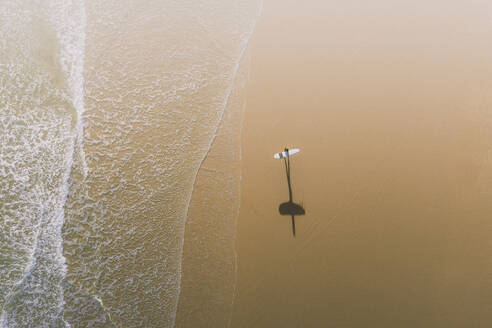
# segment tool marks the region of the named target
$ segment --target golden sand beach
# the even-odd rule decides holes
[[[241,209],[238,225],[238,283],[231,327],[486,327],[492,321],[490,275],[492,268],[490,257],[492,166],[490,159],[492,118],[492,65],[490,61],[492,46],[487,40],[490,33],[490,4],[483,1],[462,2],[362,1],[314,1],[302,3],[289,1],[266,1],[251,44],[252,60],[243,132],[242,187]],[[283,161],[273,160],[272,155],[286,147],[300,147],[301,153],[291,158],[291,174],[294,202],[304,205],[306,215],[296,217],[296,237],[292,236],[290,218],[278,214],[279,205],[289,199]]]

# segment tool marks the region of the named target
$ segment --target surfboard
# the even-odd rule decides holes
[[[274,154],[274,159],[280,159],[284,158],[289,157],[300,152],[300,149],[289,149],[286,153],[286,151],[280,153]]]

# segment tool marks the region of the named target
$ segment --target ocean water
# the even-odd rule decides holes
[[[228,324],[234,291],[235,271],[234,234],[239,205],[239,142],[241,113],[245,103],[241,99],[247,77],[246,50],[261,8],[257,0],[184,2],[172,1],[122,1],[83,0],[19,1],[0,2],[0,327],[171,327],[177,325],[177,315],[193,312],[199,301],[189,297],[190,289],[182,283],[197,280],[204,272],[210,287],[227,277],[227,288],[213,292],[216,308],[228,304],[217,317],[223,326]],[[211,211],[197,187],[207,185],[202,172],[212,168],[221,172],[214,192],[225,196],[215,201],[217,211]],[[192,251],[202,238],[212,235],[223,243],[210,244],[210,254],[217,254],[206,261]],[[207,222],[214,219],[222,223],[197,234],[186,221],[190,215],[191,222]],[[184,247],[188,247],[189,266],[184,270]],[[224,274],[213,274],[218,266],[224,270]]]

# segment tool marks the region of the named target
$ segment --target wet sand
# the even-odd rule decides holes
[[[247,83],[250,57],[249,52],[245,52],[238,69],[225,110],[209,152],[200,166],[194,185],[186,222],[183,250],[182,270],[176,327],[227,327],[230,321],[236,284],[237,257],[235,247],[237,224],[240,202],[240,180],[241,136],[240,132],[245,106],[245,83]]]
[[[492,74],[490,34],[490,4],[484,1],[446,3],[442,1],[427,3],[376,1],[322,2],[266,1],[251,43],[252,58],[242,142],[242,194],[237,236],[238,280],[231,327],[486,327],[492,322],[491,241],[492,226],[490,222],[492,189]],[[300,147],[301,153],[290,160],[294,202],[304,205],[306,215],[296,217],[296,238],[292,234],[290,217],[279,215],[278,206],[289,198],[283,161],[273,160],[272,155],[286,147]]]

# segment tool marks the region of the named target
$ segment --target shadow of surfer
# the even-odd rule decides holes
[[[283,203],[279,205],[279,213],[282,215],[290,215],[292,220],[292,224],[293,236],[295,237],[296,233],[295,226],[295,215],[304,215],[305,211],[302,206],[293,202],[293,195],[291,182],[290,169],[290,156],[286,156],[284,159],[285,168],[286,172],[287,180],[289,191],[289,201]],[[288,155],[288,150],[286,147],[285,151]]]

